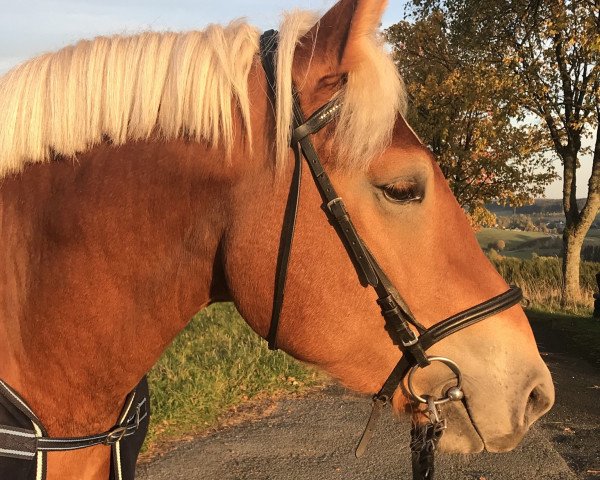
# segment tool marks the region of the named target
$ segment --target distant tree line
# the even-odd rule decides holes
[[[506,216],[498,216],[496,219],[496,224],[499,228],[508,229],[516,229],[526,231],[530,231],[548,233],[557,233],[548,228],[544,219],[538,218],[535,219],[528,215],[522,214],[518,215]]]
[[[533,203],[513,208],[495,202],[486,204],[485,206],[490,212],[501,215],[509,210],[517,214],[564,214],[562,202],[560,199],[536,199]],[[585,203],[585,199],[578,199],[577,202],[580,207],[583,207]]]

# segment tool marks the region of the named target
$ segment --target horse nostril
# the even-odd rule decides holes
[[[536,386],[530,393],[529,398],[529,402],[536,402],[540,397],[539,387]]]
[[[553,388],[548,389],[544,384],[539,384],[532,389],[529,395],[525,412],[525,424],[529,426],[549,410],[553,403]]]

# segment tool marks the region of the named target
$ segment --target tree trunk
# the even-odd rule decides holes
[[[563,234],[563,260],[562,265],[563,281],[561,295],[561,302],[562,308],[578,301],[580,297],[579,275],[580,267],[580,255],[583,242],[579,230],[580,213],[577,205],[576,196],[577,151],[573,152],[569,147],[562,147],[561,155],[563,162],[563,207],[565,215],[565,226]],[[584,238],[587,231],[583,234]]]
[[[586,236],[600,208],[600,140],[597,136],[593,159],[592,174],[588,183],[588,195],[584,206],[580,211],[577,205],[576,195],[577,154],[580,147],[579,137],[574,149],[570,151],[565,147],[562,152],[562,158],[564,166],[563,175],[563,204],[566,220],[563,235],[563,263],[562,267],[563,281],[561,296],[561,303],[563,307],[574,304],[581,299],[580,286],[580,274],[581,250]],[[600,125],[598,125],[598,134],[600,134]]]
[[[566,227],[563,234],[563,261],[562,265],[563,281],[561,296],[561,301],[562,307],[573,304],[579,301],[581,297],[580,290],[580,259],[581,251],[586,232],[578,233],[576,229]]]

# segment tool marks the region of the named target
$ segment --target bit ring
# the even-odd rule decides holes
[[[439,362],[445,364],[454,373],[457,382],[455,386],[450,388],[455,388],[462,391],[462,374],[457,364],[453,361],[445,357],[433,356],[427,358],[431,362]],[[419,365],[415,365],[409,371],[407,379],[407,387],[411,396],[417,401],[424,404],[428,404],[427,398],[419,395],[415,392],[413,384],[413,376],[416,371],[421,368]],[[439,399],[434,400],[434,405],[440,405],[448,402],[453,399],[447,395]]]

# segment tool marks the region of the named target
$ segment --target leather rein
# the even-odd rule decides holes
[[[379,391],[373,398],[373,410],[355,453],[358,458],[365,453],[368,444],[373,435],[376,422],[384,406],[390,402],[395,392],[408,375],[407,390],[412,401],[427,405],[426,415],[430,421],[422,425],[413,425],[411,446],[414,480],[433,479],[433,452],[445,428],[445,421],[441,419],[440,405],[449,401],[464,401],[461,372],[457,364],[448,358],[428,356],[426,352],[431,346],[450,335],[518,304],[522,298],[521,288],[512,286],[505,292],[450,317],[428,328],[420,324],[360,237],[345,207],[343,200],[336,192],[322,164],[311,140],[311,135],[316,133],[338,116],[341,106],[340,100],[335,98],[317,110],[306,120],[300,106],[298,91],[292,85],[293,105],[292,134],[291,147],[295,155],[295,165],[285,211],[276,269],[274,295],[270,328],[267,337],[269,348],[273,350],[277,348],[277,334],[284,297],[288,266],[291,251],[299,200],[303,157],[306,161],[323,202],[322,208],[344,245],[357,271],[361,285],[373,287],[378,297],[377,302],[385,320],[388,331],[401,350],[402,356]],[[456,377],[456,385],[450,388],[442,398],[416,394],[412,385],[412,376],[417,369],[426,367],[435,361],[443,363],[450,368]],[[278,32],[270,29],[260,37],[260,53],[272,101],[276,96],[275,60],[278,44]]]

